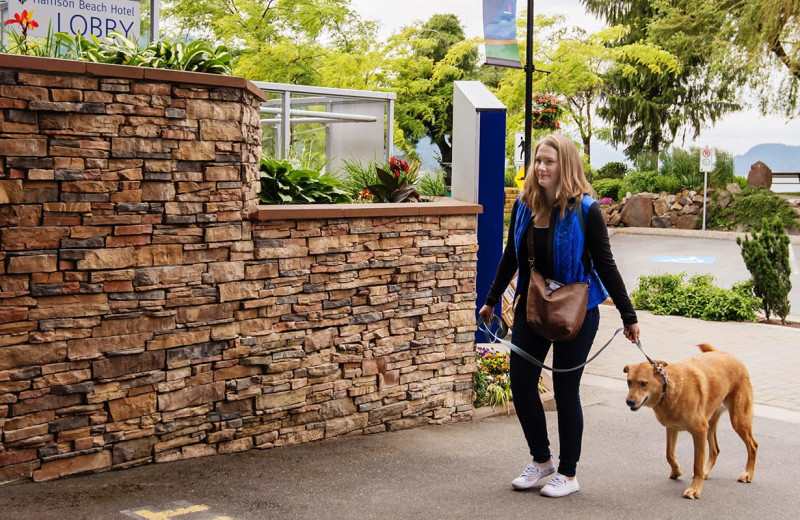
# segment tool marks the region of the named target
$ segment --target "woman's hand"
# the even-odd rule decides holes
[[[479,316],[483,316],[487,325],[491,323],[493,319],[494,315],[494,308],[485,304],[479,311]]]
[[[633,323],[624,327],[624,335],[627,339],[633,343],[635,343],[639,340],[640,332],[638,323]]]

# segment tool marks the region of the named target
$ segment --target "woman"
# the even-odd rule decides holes
[[[527,233],[533,233],[534,266],[544,276],[565,283],[589,280],[589,298],[585,320],[577,336],[569,341],[554,343],[553,368],[573,368],[585,362],[599,326],[598,305],[610,295],[622,318],[626,338],[635,343],[639,336],[637,318],[611,253],[605,221],[598,203],[589,194],[592,190],[585,177],[579,152],[572,140],[560,135],[548,135],[537,144],[522,190],[512,209],[508,240],[493,284],[479,313],[489,322],[493,317],[493,310],[518,268],[517,301],[511,342],[543,362],[552,343],[532,330],[526,319],[526,300],[530,275]],[[538,390],[541,368],[512,352],[510,375],[515,408],[533,460],[512,483],[514,489],[531,489],[542,479],[556,472],[549,447],[545,415]],[[558,471],[541,490],[542,495],[553,497],[565,496],[580,490],[575,470],[580,456],[583,421],[579,387],[583,369],[553,373],[553,383],[557,412],[560,449]],[[579,204],[586,224],[579,225]]]

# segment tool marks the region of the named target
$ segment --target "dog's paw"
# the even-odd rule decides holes
[[[696,489],[692,487],[690,487],[684,492],[683,496],[684,498],[693,499],[700,499],[701,491],[700,489]]]
[[[752,482],[753,477],[752,473],[751,473],[747,471],[744,471],[739,475],[738,480],[739,482],[748,483]]]
[[[676,479],[682,475],[682,473],[679,466],[677,467],[672,468],[670,475],[670,479]]]

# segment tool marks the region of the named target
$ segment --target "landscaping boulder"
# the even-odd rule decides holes
[[[652,217],[650,227],[657,228],[670,228],[672,224],[671,219],[669,215],[663,215],[661,216],[656,216]]]
[[[694,229],[695,225],[696,217],[693,215],[682,215],[677,218],[676,224],[675,222],[675,227],[679,229]]]
[[[770,189],[772,184],[772,171],[767,165],[760,161],[758,161],[752,165],[747,178],[747,184],[750,186],[761,186]]]
[[[650,194],[640,194],[631,197],[625,204],[621,212],[621,221],[628,227],[650,227],[651,221],[654,214],[653,208],[652,197]]]

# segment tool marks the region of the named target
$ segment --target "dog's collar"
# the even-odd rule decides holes
[[[668,376],[666,371],[662,365],[658,363],[651,361],[652,366],[658,371],[662,380],[662,392],[659,400],[656,405],[661,403],[665,399],[667,391],[668,381]]]

